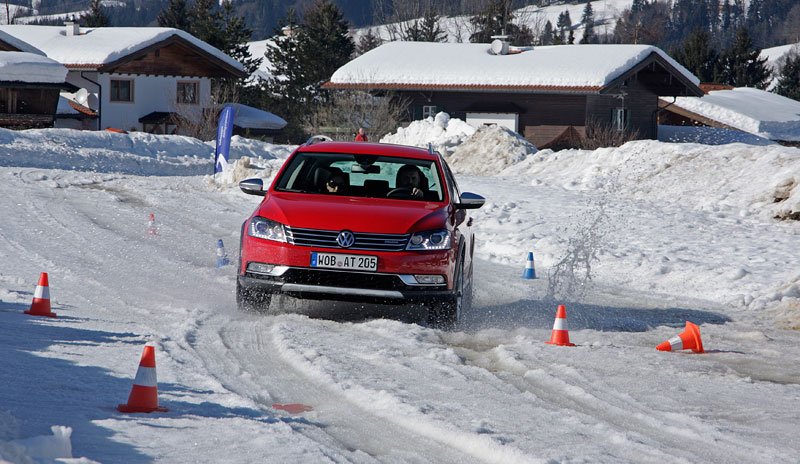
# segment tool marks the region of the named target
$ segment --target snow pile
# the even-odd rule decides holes
[[[379,142],[428,148],[429,144],[433,145],[433,149],[447,156],[453,152],[455,148],[475,133],[476,129],[460,119],[452,118],[445,112],[440,112],[433,117],[429,117],[423,120],[414,121],[405,128],[398,128],[397,132],[383,137]]]
[[[800,150],[779,145],[757,146],[738,144],[711,146],[696,144],[667,144],[655,141],[635,141],[618,148],[603,148],[593,151],[580,150],[544,151],[506,169],[502,174],[506,176],[527,176],[532,184],[544,183],[559,185],[569,189],[610,189],[652,201],[680,204],[700,210],[731,214],[741,217],[755,215],[767,218],[796,218],[800,212]]]
[[[103,131],[80,131],[68,129],[43,129],[20,131],[0,129],[0,166],[11,166],[123,173],[141,175],[172,176],[203,175],[213,173],[214,141],[205,142],[190,137],[171,135],[157,135],[139,132],[125,134]],[[272,159],[285,159],[294,147],[283,145],[275,145],[235,136],[231,140],[230,160],[245,156],[251,158],[255,164],[261,165]]]
[[[527,157],[537,152],[536,147],[518,134],[504,127],[496,125],[490,125],[481,127],[461,145],[457,146],[449,158],[448,163],[455,172],[479,175],[493,175],[502,171],[506,168],[521,162]]]
[[[47,459],[45,460],[72,459],[72,448],[70,438],[73,430],[69,427],[53,425],[51,428],[53,435],[49,436],[37,436],[29,438],[16,440],[6,443],[0,442],[0,458],[10,460],[13,462],[36,462],[32,459],[40,460]]]

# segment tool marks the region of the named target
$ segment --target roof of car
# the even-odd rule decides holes
[[[359,155],[376,155],[418,159],[435,160],[437,155],[431,153],[424,149],[416,147],[400,145],[378,143],[360,142],[345,142],[325,141],[311,144],[312,145],[302,145],[299,149],[300,152],[328,153],[343,153]]]

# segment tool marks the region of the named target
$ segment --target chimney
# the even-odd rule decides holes
[[[69,22],[65,22],[66,32],[66,36],[75,36],[80,35],[80,27],[79,23],[68,21]]]

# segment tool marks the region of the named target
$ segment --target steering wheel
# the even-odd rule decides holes
[[[404,196],[411,197],[412,195],[412,189],[407,187],[400,187],[390,190],[386,195],[386,197],[389,198],[397,196]]]

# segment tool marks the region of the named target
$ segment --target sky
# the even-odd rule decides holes
[[[800,449],[796,437],[800,414],[793,406],[800,398],[800,257],[796,252],[800,222],[780,219],[800,210],[800,150],[776,145],[670,143],[645,140],[597,150],[535,150],[505,130],[466,130],[463,122],[441,116],[393,135],[395,143],[424,145],[451,130],[439,141],[463,190],[486,196],[486,206],[474,212],[476,229],[475,306],[452,331],[427,327],[409,307],[377,307],[352,319],[353,306],[275,298],[268,315],[240,313],[234,303],[235,268],[216,268],[216,240],[222,239],[230,259],[236,261],[240,225],[261,199],[238,191],[237,181],[249,177],[271,179],[293,148],[233,138],[231,172],[211,178],[213,145],[185,137],[58,130],[0,131],[0,347],[0,461],[29,463],[152,462],[566,462],[794,462]],[[122,414],[115,407],[127,399],[145,342],[156,346],[159,400],[168,413]],[[655,346],[682,332],[687,320],[699,325],[706,353],[659,352]],[[26,316],[40,272],[48,272],[54,319]],[[565,304],[571,347],[547,346],[558,304]],[[534,252],[537,280],[521,279],[528,251]],[[158,235],[147,234],[149,213],[154,214]],[[279,405],[305,404],[305,412],[291,413]]]

